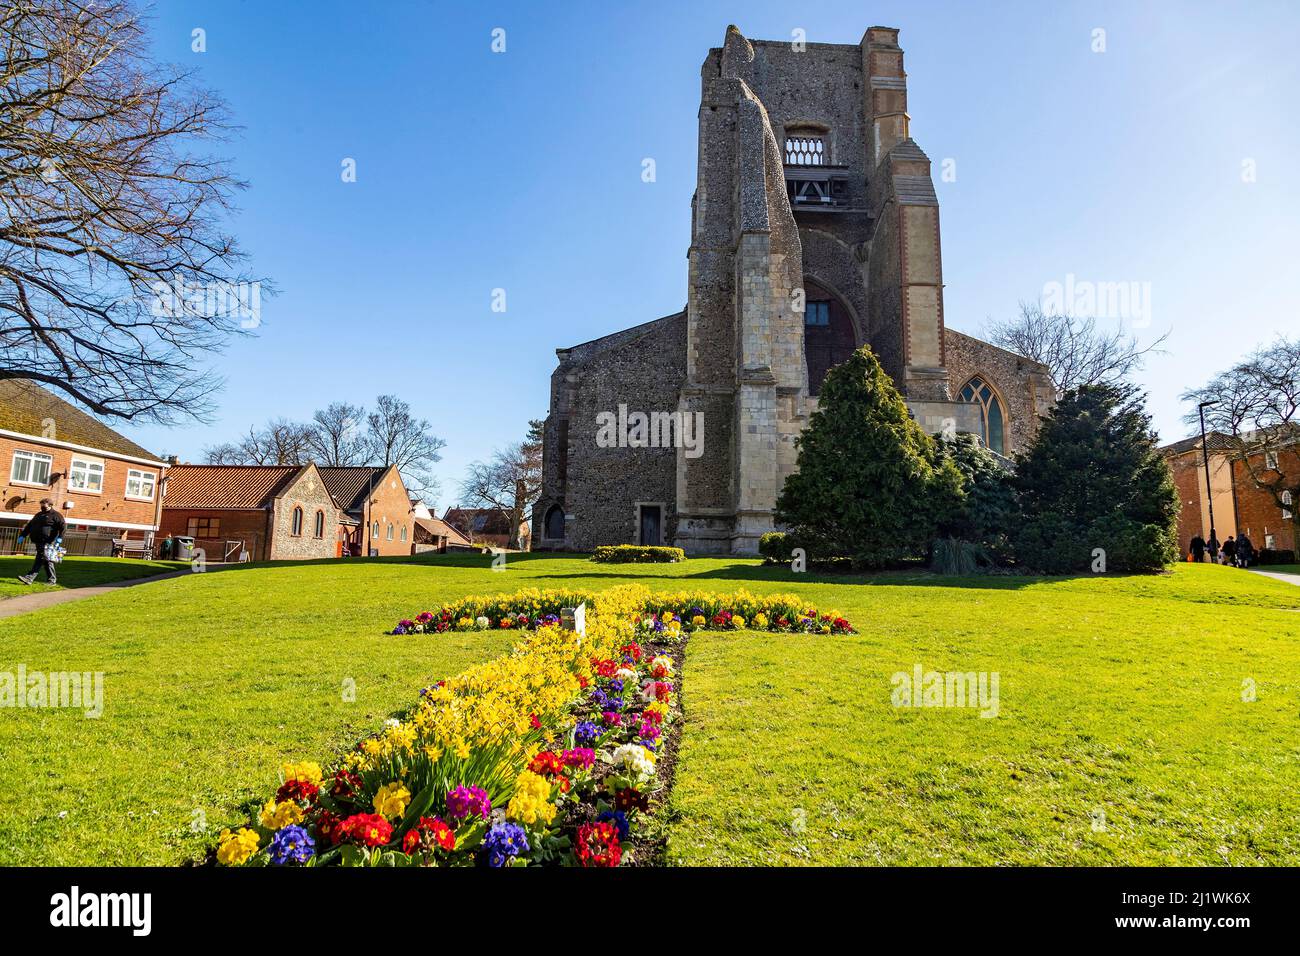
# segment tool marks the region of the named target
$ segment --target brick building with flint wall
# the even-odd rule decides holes
[[[710,50],[701,70],[697,176],[688,259],[688,300],[684,311],[558,351],[544,436],[543,490],[533,512],[533,548],[585,550],[614,543],[675,544],[695,553],[755,553],[759,536],[772,529],[775,500],[796,464],[795,440],[807,423],[825,373],[859,346],[869,344],[927,432],[953,430],[980,434],[991,449],[1008,456],[1028,445],[1055,395],[1045,366],[945,328],[938,202],[926,153],[910,138],[906,74],[896,29],[873,26],[856,45],[748,40],[732,25],[721,48]]]

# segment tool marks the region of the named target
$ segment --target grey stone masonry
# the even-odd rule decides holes
[[[871,27],[857,44],[751,41],[731,25],[721,47],[709,51],[701,70],[697,182],[692,204],[687,307],[679,313],[558,352],[545,431],[543,492],[533,514],[534,547],[583,550],[615,543],[674,543],[691,553],[754,554],[761,534],[774,528],[774,504],[797,461],[797,440],[817,402],[808,359],[813,348],[821,371],[847,356],[832,350],[869,344],[925,429],[987,432],[988,411],[979,404],[957,400],[964,386],[978,376],[999,396],[1009,453],[1030,443],[1053,397],[1044,367],[945,328],[938,200],[927,156],[910,137],[905,60],[894,28]],[[661,422],[676,422],[671,443],[665,425],[646,440],[637,425],[636,412]],[[614,421],[628,433],[614,442],[600,438],[598,423]]]

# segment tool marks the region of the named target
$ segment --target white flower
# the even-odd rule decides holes
[[[396,718],[388,718],[384,721],[384,725],[385,730],[389,730],[399,728],[402,726],[402,722]]]
[[[673,672],[673,663],[670,657],[663,655],[659,655],[652,659],[651,664],[651,669],[662,666],[669,675]]]
[[[621,668],[616,672],[615,677],[623,681],[625,684],[629,682],[634,682],[637,680],[637,676],[636,672],[627,668]]]
[[[644,777],[652,776],[655,770],[654,755],[640,744],[628,743],[617,748],[612,755],[614,762],[623,766],[627,772]]]
[[[476,627],[481,630],[487,628],[489,623],[487,616],[478,616],[475,621]]]

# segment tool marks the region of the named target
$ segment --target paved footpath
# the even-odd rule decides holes
[[[158,581],[193,573],[188,568],[156,575],[120,581],[110,584],[50,591],[35,592],[0,601],[0,619],[6,618],[69,602],[112,592],[119,589]]]
[[[1300,575],[1281,572],[1274,572],[1261,570],[1254,568],[1250,568],[1249,570],[1256,574],[1295,585],[1300,586]]]

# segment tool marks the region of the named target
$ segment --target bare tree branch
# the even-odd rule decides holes
[[[1181,400],[1195,405],[1213,401],[1205,410],[1206,427],[1235,438],[1233,457],[1240,462],[1256,487],[1270,495],[1279,509],[1290,513],[1297,540],[1300,536],[1300,445],[1300,338],[1293,341],[1280,336],[1273,344],[1261,348],[1202,387],[1184,392]],[[1183,416],[1186,423],[1199,425],[1199,413],[1194,409]]]
[[[1047,366],[1058,393],[1084,385],[1122,384],[1141,367],[1147,354],[1159,354],[1169,331],[1144,348],[1140,347],[1135,337],[1124,332],[1120,326],[1110,333],[1099,330],[1095,319],[1045,313],[1037,304],[1021,302],[1019,317],[1009,320],[988,322],[985,333],[991,343],[1042,363]]]
[[[542,486],[542,438],[544,422],[532,419],[529,424],[528,437],[523,441],[497,451],[490,462],[475,462],[470,465],[461,486],[462,504],[467,507],[487,507],[499,509],[510,516],[510,536],[507,547],[520,548],[519,527],[532,504],[536,501]]]
[[[232,176],[223,160],[202,155],[204,145],[224,138],[232,130],[220,99],[195,85],[190,73],[152,63],[142,22],[127,0],[10,0],[0,7],[0,378],[27,378],[59,389],[97,414],[163,422],[207,417],[218,382],[202,361],[260,321],[260,299],[271,287],[243,270],[244,255],[221,225],[231,211],[231,196],[244,185]]]

